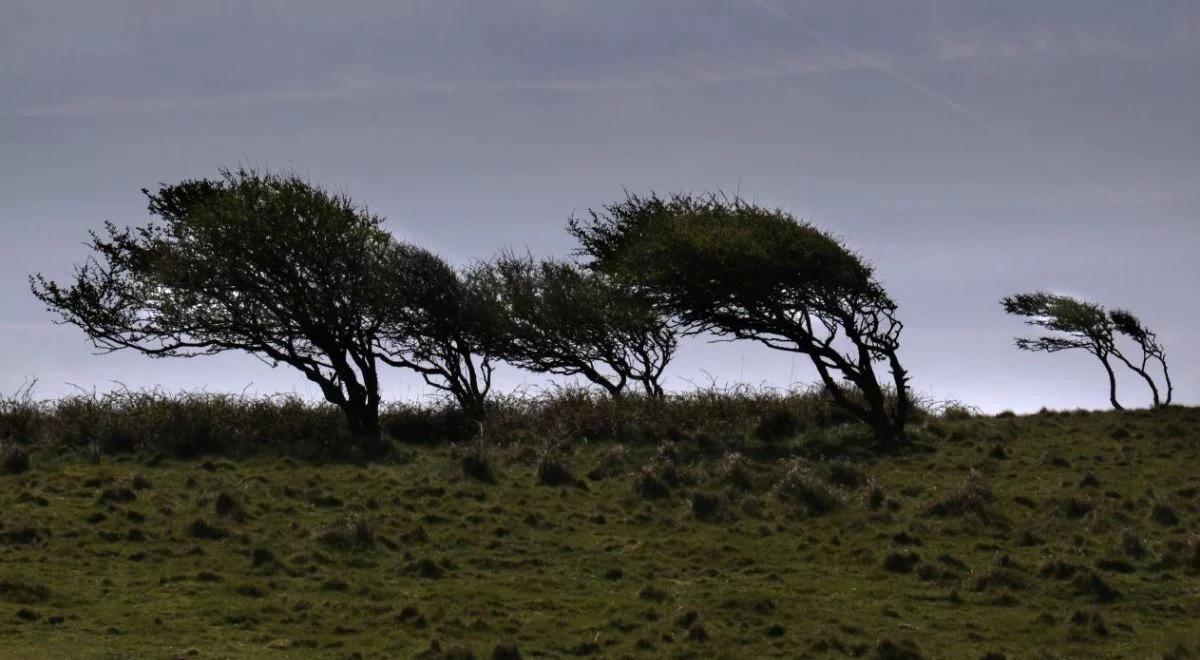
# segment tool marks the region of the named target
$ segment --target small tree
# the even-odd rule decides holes
[[[1173,389],[1165,357],[1165,348],[1158,342],[1156,334],[1151,331],[1133,314],[1127,310],[1117,309],[1109,312],[1109,319],[1116,332],[1132,340],[1142,353],[1140,361],[1129,360],[1117,349],[1112,353],[1128,367],[1144,379],[1151,391],[1154,407],[1169,406],[1173,396]],[[1154,377],[1150,374],[1149,366],[1152,361],[1158,362],[1161,369],[1166,390],[1165,399],[1161,398],[1159,389]]]
[[[380,360],[392,366],[408,368],[420,373],[427,384],[451,396],[470,417],[481,420],[492,379],[496,338],[503,325],[502,308],[497,300],[479,287],[475,281],[466,279],[440,258],[426,253],[423,258],[400,262],[401,270],[384,274],[393,290],[408,292],[394,297],[403,306],[391,315],[396,321],[380,331],[377,345]]]
[[[690,333],[711,332],[721,336],[757,341],[771,348],[808,355],[834,402],[870,426],[881,446],[891,449],[907,441],[905,427],[910,410],[907,373],[897,358],[902,325],[896,316],[897,307],[874,277],[873,269],[831,236],[781,210],[768,209],[717,194],[704,196],[674,195],[665,199],[652,194],[648,198],[634,195],[570,223],[569,231],[581,242],[581,253],[591,258],[590,267],[630,284],[662,313],[679,319]],[[882,384],[874,368],[881,361],[891,370],[891,387]]]
[[[473,286],[501,305],[504,317],[496,336],[498,354],[508,363],[534,372],[582,376],[600,386],[614,398],[622,396],[630,381],[640,384],[646,395],[660,399],[664,394],[660,379],[676,348],[677,337],[668,320],[657,313],[643,297],[600,274],[587,272],[572,264],[559,261],[538,261],[509,255],[474,269],[467,278]]]
[[[286,363],[320,387],[325,399],[344,411],[352,437],[371,454],[382,450],[378,413],[380,399],[375,345],[379,334],[400,306],[394,297],[411,291],[393,289],[378,274],[405,270],[404,262],[423,258],[424,250],[396,243],[379,218],[340,194],[331,193],[294,175],[242,170],[223,170],[217,180],[190,180],[146,193],[150,212],[160,220],[135,229],[120,229],[107,222],[107,236],[91,235],[92,257],[75,271],[73,282],[64,286],[38,275],[31,277],[32,292],[67,323],[83,328],[95,346],[105,352],[129,349],[154,357],[191,357],[244,350],[273,366]]]
[[[1055,353],[1067,350],[1083,350],[1095,356],[1104,366],[1109,382],[1109,396],[1111,405],[1118,410],[1124,409],[1117,399],[1117,380],[1109,358],[1119,354],[1114,343],[1114,322],[1100,305],[1067,296],[1035,291],[1003,298],[1000,302],[1007,313],[1027,318],[1025,324],[1049,330],[1059,334],[1030,338],[1018,338],[1015,343],[1019,349],[1035,352]]]

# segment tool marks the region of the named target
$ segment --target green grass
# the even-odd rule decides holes
[[[927,419],[918,433],[923,450],[900,456],[871,457],[852,428],[811,429],[790,441],[770,442],[745,434],[702,441],[686,434],[670,452],[639,442],[623,455],[606,442],[546,452],[521,444],[485,451],[495,483],[466,478],[452,448],[401,446],[392,460],[364,467],[264,457],[179,460],[138,454],[90,462],[75,452],[34,451],[29,472],[0,477],[0,632],[6,657],[412,657],[438,647],[490,657],[497,644],[514,644],[524,657],[899,657],[976,658],[1002,653],[1011,658],[1196,657],[1200,598],[1200,409],[1177,408],[1152,412],[1045,414],[1024,417]],[[562,459],[583,485],[539,486],[537,474]],[[668,488],[662,497],[647,497],[638,487],[652,477]],[[614,476],[588,479],[604,454]],[[729,449],[750,458],[727,459]]]

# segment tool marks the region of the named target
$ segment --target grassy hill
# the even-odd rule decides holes
[[[1046,413],[1023,417],[929,416],[920,423],[917,451],[893,457],[864,452],[859,431],[834,424],[783,435],[683,431],[664,441],[539,443],[518,441],[497,446],[398,445],[393,459],[365,466],[270,456],[174,458],[151,450],[117,456],[34,447],[28,471],[10,449],[0,481],[0,632],[6,657],[475,657],[762,657],[999,658],[1200,657],[1200,410]]]

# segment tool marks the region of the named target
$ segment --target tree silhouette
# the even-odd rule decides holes
[[[1005,297],[1000,301],[1006,312],[1013,315],[1025,317],[1025,324],[1059,333],[1035,338],[1016,338],[1015,343],[1019,349],[1035,352],[1055,353],[1068,350],[1083,350],[1095,356],[1104,366],[1109,382],[1109,396],[1111,405],[1118,410],[1124,409],[1117,399],[1117,380],[1109,357],[1119,355],[1114,340],[1114,322],[1100,305],[1071,297],[1044,292],[1034,292]]]
[[[83,328],[95,346],[105,352],[129,349],[154,357],[191,357],[244,350],[273,366],[286,363],[320,388],[326,400],[343,410],[352,438],[372,454],[382,451],[378,414],[380,400],[376,348],[379,334],[408,303],[396,297],[411,294],[412,287],[394,288],[381,273],[406,272],[406,262],[427,260],[431,255],[417,247],[398,243],[381,226],[382,219],[340,194],[331,193],[295,175],[241,169],[222,171],[216,180],[190,180],[144,192],[156,221],[141,227],[120,229],[108,222],[106,236],[92,233],[90,258],[75,271],[72,283],[63,286],[40,275],[31,277],[31,291],[65,322]]]
[[[902,326],[896,315],[897,306],[876,279],[872,268],[830,235],[781,211],[718,195],[629,196],[622,201],[570,221],[569,231],[581,242],[581,254],[591,258],[590,267],[625,282],[647,297],[662,313],[678,319],[690,334],[708,332],[734,339],[750,339],[776,349],[808,355],[834,402],[870,426],[880,446],[893,448],[907,441],[905,427],[910,410],[907,373],[897,357]],[[891,370],[891,386],[882,384],[874,368],[881,361]]]
[[[639,384],[646,395],[657,398],[665,396],[660,380],[677,347],[677,336],[667,319],[659,315],[643,297],[601,274],[588,272],[568,262],[550,260],[537,262],[529,258],[506,255],[489,264],[480,264],[467,275],[471,285],[500,303],[504,311],[495,340],[497,354],[510,364],[535,372],[563,375],[580,375],[603,388],[611,397],[621,397],[630,382]]]
[[[503,327],[503,310],[497,300],[471,280],[465,278],[441,259],[426,253],[422,259],[411,259],[399,263],[401,270],[382,274],[394,290],[407,292],[392,297],[404,306],[391,315],[394,321],[383,328],[378,336],[379,359],[392,366],[408,368],[420,373],[427,384],[450,395],[469,416],[476,419],[483,418],[487,394],[491,387],[498,333]]]
[[[1118,350],[1114,351],[1114,355],[1143,379],[1151,390],[1154,408],[1170,405],[1173,395],[1173,389],[1165,357],[1165,350],[1158,340],[1156,334],[1149,330],[1134,314],[1127,310],[1118,309],[1109,312],[1109,318],[1115,330],[1120,334],[1132,340],[1138,347],[1141,353],[1141,359],[1137,362],[1127,358]],[[1149,371],[1149,366],[1152,361],[1158,362],[1162,372],[1166,390],[1165,400],[1161,398],[1159,388],[1154,378]]]

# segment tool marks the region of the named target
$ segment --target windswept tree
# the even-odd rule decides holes
[[[1108,377],[1110,404],[1117,410],[1124,409],[1117,399],[1117,382],[1110,358],[1119,355],[1114,340],[1114,322],[1102,306],[1068,296],[1042,292],[1016,294],[1003,298],[1000,302],[1007,313],[1025,318],[1025,324],[1056,333],[1033,338],[1016,338],[1015,345],[1022,350],[1036,352],[1055,353],[1070,350],[1083,350],[1096,357],[1102,364]]]
[[[1134,314],[1127,310],[1117,309],[1109,312],[1109,320],[1117,333],[1126,337],[1136,344],[1141,353],[1140,360],[1129,359],[1118,349],[1112,353],[1129,368],[1143,378],[1151,391],[1154,407],[1168,406],[1172,401],[1173,389],[1165,357],[1165,349],[1158,340],[1156,334],[1147,328]],[[1152,362],[1157,362],[1161,370],[1166,392],[1164,398],[1150,370]]]
[[[498,334],[503,326],[503,311],[498,300],[436,256],[425,252],[420,259],[411,259],[398,263],[400,269],[384,274],[394,291],[402,293],[393,297],[401,307],[392,315],[394,321],[385,326],[378,335],[379,359],[388,365],[411,369],[420,374],[428,385],[449,395],[472,418],[481,419],[485,412],[486,398],[491,388]]]
[[[874,276],[873,268],[828,234],[783,212],[716,194],[628,197],[570,222],[569,231],[581,242],[581,254],[591,258],[590,267],[632,286],[664,314],[680,320],[689,333],[713,333],[722,337],[753,340],[772,348],[809,356],[833,402],[870,426],[881,448],[894,448],[907,442],[905,426],[910,412],[908,376],[898,357],[902,325],[896,316],[897,306]],[[891,373],[890,384],[880,380],[875,367],[882,363]]]
[[[507,255],[491,263],[477,266],[467,277],[472,287],[500,303],[503,313],[496,337],[498,354],[510,364],[533,372],[583,376],[615,398],[623,395],[629,383],[637,383],[645,394],[658,399],[665,395],[660,380],[677,347],[677,336],[668,319],[660,315],[642,296],[599,273],[588,272],[566,261],[535,261],[530,258]]]
[[[244,350],[273,366],[283,364],[295,368],[320,388],[326,400],[343,410],[352,438],[371,454],[382,451],[378,411],[380,399],[376,346],[380,333],[407,304],[395,296],[411,294],[411,289],[395,289],[381,273],[405,272],[409,261],[428,258],[421,248],[396,243],[379,218],[341,194],[331,193],[297,176],[250,170],[223,170],[216,180],[190,180],[146,193],[154,220],[143,227],[120,229],[108,222],[106,235],[93,234],[90,244],[93,254],[74,273],[73,281],[62,285],[38,275],[31,277],[31,291],[65,322],[80,327],[100,351],[132,350],[154,357],[192,357]]]

